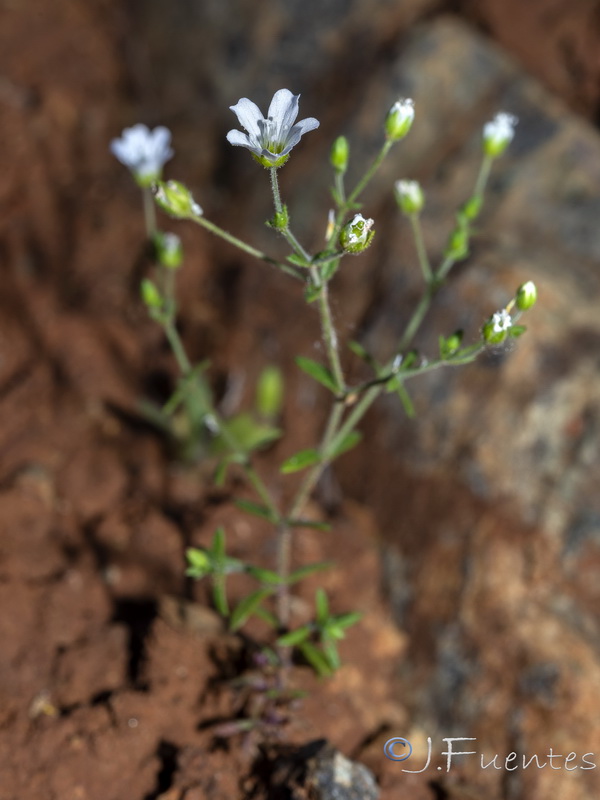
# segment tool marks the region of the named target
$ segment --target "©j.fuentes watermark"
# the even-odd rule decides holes
[[[481,769],[490,769],[513,771],[533,767],[539,769],[543,769],[547,766],[554,770],[560,770],[564,769],[568,771],[596,769],[595,754],[588,752],[580,756],[576,752],[571,752],[567,755],[555,752],[550,746],[547,753],[529,755],[513,751],[504,756],[496,754],[491,757],[474,750],[454,750],[454,743],[478,741],[473,737],[445,737],[441,740],[448,746],[439,754],[445,757],[445,771],[450,773],[456,756],[478,756]],[[393,737],[384,744],[384,754],[388,759],[399,762],[407,761],[413,753],[413,748],[409,740],[401,737]],[[432,739],[428,736],[427,741],[428,746],[426,763],[419,769],[402,769],[401,771],[411,773],[421,773],[430,768],[432,759]],[[436,770],[443,771],[443,767],[438,765]]]

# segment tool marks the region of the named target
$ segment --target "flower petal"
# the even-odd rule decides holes
[[[306,118],[292,127],[286,140],[286,144],[283,153],[286,154],[299,142],[301,137],[308,131],[318,128],[320,124],[318,120],[314,118]]]
[[[279,141],[285,137],[298,116],[298,103],[300,95],[295,95],[287,89],[282,89],[277,91],[274,95],[268,110],[268,117],[273,120],[275,126],[276,136]]]
[[[249,149],[258,154],[261,152],[261,148],[254,145],[248,135],[235,129],[231,129],[227,134],[226,137],[229,143],[235,146],[241,146]]]
[[[240,124],[250,135],[257,139],[260,134],[258,125],[258,121],[264,118],[258,106],[247,98],[241,98],[236,105],[229,107],[236,115]]]

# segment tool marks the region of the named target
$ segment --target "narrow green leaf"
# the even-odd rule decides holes
[[[303,357],[298,357],[295,359],[298,366],[306,373],[314,379],[330,390],[336,395],[338,391],[338,387],[335,378],[329,369],[323,365],[311,359]]]
[[[393,388],[401,402],[407,416],[411,419],[416,416],[416,412],[410,396],[403,382],[396,377],[393,380]]]
[[[269,625],[274,629],[279,628],[279,622],[276,616],[260,605],[254,612],[255,616],[261,619]]]
[[[309,642],[305,641],[298,646],[300,650],[306,660],[321,677],[327,677],[331,675],[333,671],[327,659],[319,649]]]
[[[314,302],[318,299],[320,295],[322,290],[322,286],[317,286],[311,283],[306,285],[305,292],[305,298],[306,302],[310,304]]]
[[[211,553],[216,560],[221,561],[224,559],[226,551],[225,533],[223,527],[219,526],[216,530],[214,534],[211,546]]]
[[[333,566],[333,562],[319,562],[298,568],[291,573],[288,578],[288,584],[292,584],[298,582],[311,575],[328,569]]]
[[[320,462],[321,456],[319,452],[314,449],[308,449],[299,452],[287,459],[282,465],[280,469],[283,474],[289,474],[306,468]]]
[[[363,615],[359,612],[352,612],[335,617],[335,623],[340,627],[344,629],[349,627],[359,622]]]
[[[202,549],[192,548],[188,548],[186,551],[186,557],[190,568],[192,569],[209,572],[211,568],[210,558],[206,551]]]
[[[326,623],[329,616],[329,605],[327,596],[325,592],[322,588],[316,589],[315,598],[316,617],[317,623],[321,626],[325,626]]]
[[[340,264],[340,259],[336,259],[328,262],[323,265],[320,270],[321,278],[324,283],[328,283],[334,276],[337,272],[339,268]]]
[[[229,605],[227,600],[225,582],[222,576],[216,576],[214,580],[213,593],[213,601],[217,612],[226,618],[229,616]]]
[[[228,467],[230,462],[229,459],[222,459],[218,464],[215,470],[213,478],[214,485],[221,489],[224,485],[226,480]]]
[[[243,499],[235,500],[235,505],[241,510],[252,515],[265,519],[272,523],[276,521],[273,512],[265,506]]]
[[[354,447],[362,440],[362,434],[358,431],[352,431],[339,442],[332,451],[329,452],[328,457],[332,460],[340,456]]]
[[[296,266],[304,267],[308,266],[306,259],[296,254],[290,254],[286,260],[290,263]]]
[[[273,571],[249,565],[247,565],[245,571],[253,577],[264,583],[279,585],[284,582],[280,575]]]
[[[272,589],[259,589],[249,595],[238,604],[232,613],[230,620],[230,630],[234,631],[241,627],[256,610],[266,598],[272,594]]]
[[[277,639],[277,645],[284,647],[298,645],[306,640],[311,634],[310,626],[304,626],[300,628],[283,635]]]
[[[328,662],[329,662],[331,668],[334,672],[341,667],[341,662],[339,654],[336,646],[333,641],[323,643],[323,650]]]

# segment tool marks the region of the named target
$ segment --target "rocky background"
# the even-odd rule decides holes
[[[197,687],[172,672],[174,652],[187,675],[209,669],[192,635],[178,631],[163,598],[189,596],[181,576],[183,547],[202,538],[227,511],[197,498],[197,476],[173,466],[160,441],[142,427],[135,407],[140,395],[158,393],[172,372],[169,354],[139,305],[137,285],[146,268],[139,199],[130,178],[108,153],[108,143],[123,127],[139,121],[171,127],[177,152],[167,175],[187,181],[210,218],[271,250],[276,244],[261,224],[270,212],[266,180],[244,150],[230,148],[223,137],[234,121],[228,106],[247,95],[263,106],[282,85],[302,94],[301,114],[322,120],[318,134],[308,135],[281,176],[303,239],[318,248],[328,210],[326,161],[330,143],[340,132],[350,136],[355,173],[377,146],[381,117],[398,95],[415,97],[418,121],[365,196],[365,211],[378,220],[376,245],[335,279],[337,326],[378,352],[388,353],[421,289],[411,242],[389,195],[393,179],[419,178],[427,192],[426,234],[433,258],[442,250],[455,207],[468,195],[475,174],[481,125],[500,108],[519,115],[518,136],[496,171],[472,255],[439,295],[418,347],[433,354],[439,334],[463,327],[467,337],[527,279],[535,279],[541,294],[524,339],[461,370],[435,372],[411,386],[419,417],[407,421],[397,404],[384,402],[366,421],[365,445],[345,459],[319,496],[334,511],[341,486],[355,503],[344,513],[363,532],[342,557],[349,602],[366,582],[371,616],[392,610],[395,626],[364,633],[363,654],[342,680],[357,697],[346,706],[334,687],[328,715],[311,730],[329,736],[341,750],[359,752],[378,774],[385,796],[583,800],[598,791],[600,771],[576,769],[481,770],[475,759],[444,778],[433,772],[418,782],[381,758],[381,744],[391,735],[406,736],[423,758],[428,735],[439,755],[443,736],[476,736],[478,752],[540,754],[600,754],[598,726],[600,515],[598,492],[600,184],[600,8],[588,0],[460,0],[232,1],[84,0],[5,0],[0,6],[0,258],[4,278],[0,301],[0,506],[4,528],[0,540],[0,694],[1,800],[234,797],[240,788],[214,777],[235,771],[222,753],[211,763],[212,785],[199,765],[207,754],[195,739]],[[182,279],[182,332],[193,356],[213,360],[218,384],[246,396],[266,359],[285,367],[290,388],[287,412],[298,437],[319,427],[321,396],[293,370],[291,351],[313,354],[317,320],[307,321],[303,301],[287,281],[195,230],[180,226],[188,256]],[[236,520],[242,548],[248,533]]]

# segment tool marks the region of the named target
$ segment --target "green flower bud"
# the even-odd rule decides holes
[[[535,285],[532,281],[528,281],[519,287],[516,294],[515,300],[517,307],[520,311],[526,311],[533,307],[537,299],[537,289]]]
[[[469,236],[467,227],[459,226],[452,231],[449,237],[445,252],[445,256],[455,259],[465,258],[468,254]]]
[[[424,205],[424,194],[419,183],[415,181],[403,180],[399,180],[394,184],[394,189],[396,201],[401,211],[408,216],[418,215],[421,211]]]
[[[341,230],[339,239],[340,245],[345,252],[352,254],[357,254],[361,253],[370,245],[375,234],[371,229],[374,223],[373,219],[366,219],[360,214],[356,214],[353,219],[346,224]]]
[[[333,143],[330,154],[330,163],[337,172],[341,173],[345,173],[347,169],[349,157],[349,143],[345,136],[339,136]]]
[[[483,134],[483,147],[485,155],[491,158],[496,158],[502,155],[514,137],[514,128],[518,121],[516,117],[505,112],[501,112],[496,115],[494,119],[484,125]]]
[[[163,303],[163,299],[156,285],[149,279],[143,279],[140,287],[142,300],[149,310],[162,308]]]
[[[280,369],[272,365],[265,368],[259,376],[256,392],[256,408],[260,415],[268,419],[273,419],[277,417],[281,410],[283,402],[284,384],[283,375]]]
[[[440,356],[442,359],[446,359],[455,354],[459,349],[461,345],[463,337],[463,330],[459,330],[447,337],[440,336],[439,340]]]
[[[183,250],[181,240],[177,234],[157,232],[154,237],[154,242],[157,258],[160,264],[169,269],[176,269],[181,265],[183,258]]]
[[[512,326],[512,319],[506,308],[494,313],[490,319],[485,323],[482,329],[482,334],[485,341],[489,344],[500,344],[506,339]]]
[[[399,99],[392,107],[388,113],[385,122],[385,129],[386,137],[394,142],[403,139],[408,133],[413,123],[415,113],[414,108],[414,103],[412,99]]]
[[[463,205],[460,212],[466,221],[474,221],[480,213],[483,201],[482,197],[478,195],[474,195],[468,200]]]
[[[154,194],[157,205],[168,214],[174,217],[182,219],[189,219],[203,215],[203,210],[195,201],[189,189],[183,184],[177,181],[170,180],[166,182],[159,181],[155,185]]]
[[[281,211],[276,212],[271,220],[266,223],[269,227],[271,227],[275,230],[282,232],[286,230],[288,226],[289,222],[289,216],[287,206],[283,205]]]

